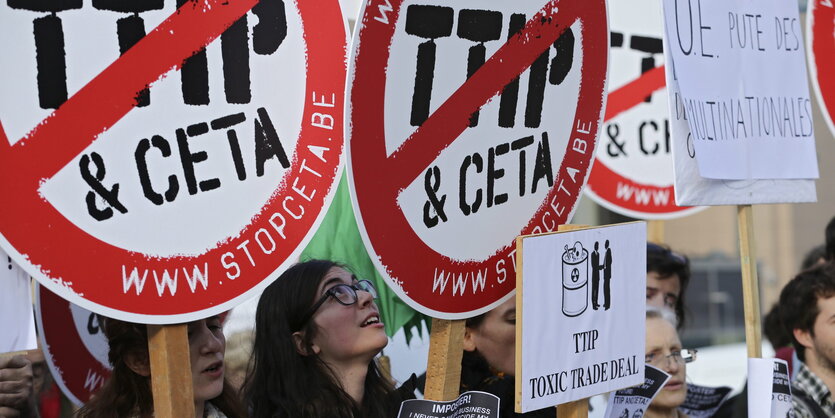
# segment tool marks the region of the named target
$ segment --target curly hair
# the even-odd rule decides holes
[[[785,286],[781,292],[779,306],[779,315],[786,332],[790,335],[800,361],[805,361],[805,348],[794,335],[794,330],[800,330],[808,332],[814,337],[814,324],[820,311],[818,304],[819,299],[826,299],[835,296],[835,266],[828,263],[801,272]]]

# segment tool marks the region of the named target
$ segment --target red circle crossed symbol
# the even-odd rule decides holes
[[[305,44],[293,47],[306,55],[304,80],[281,80],[284,85],[303,86],[298,96],[281,97],[283,90],[270,93],[284,100],[296,100],[285,113],[298,109],[301,121],[294,151],[289,148],[280,167],[277,162],[246,162],[248,170],[278,167],[281,177],[264,193],[266,203],[245,218],[249,221],[223,237],[202,243],[199,251],[159,255],[123,248],[96,237],[72,221],[44,198],[40,188],[102,135],[118,128],[120,121],[130,119],[141,92],[182,65],[252,10],[258,15],[258,6],[273,7],[280,3],[282,21],[285,17],[284,1],[228,0],[206,0],[186,3],[135,44],[12,146],[0,126],[0,190],[4,202],[0,207],[0,243],[13,258],[48,289],[86,309],[119,319],[149,323],[185,322],[223,311],[267,284],[303,248],[333,194],[340,169],[343,140],[341,120],[346,62],[346,26],[337,1],[286,2],[286,21],[301,21],[302,35],[298,35],[298,25],[288,27],[283,35],[297,36]],[[199,207],[201,212],[222,211],[224,216],[238,215],[241,198],[223,198],[223,190],[208,182],[180,187],[180,196],[211,190],[224,204]],[[177,131],[181,157],[200,161],[201,151],[183,152],[186,135],[199,135],[209,129],[206,122]],[[267,144],[271,122],[255,112],[246,116],[249,128],[255,119],[256,139]],[[155,139],[154,158],[177,156],[177,143],[167,153],[159,140]],[[169,207],[159,193],[159,202],[146,206],[146,213]],[[212,129],[229,123],[233,115],[212,121]],[[248,176],[243,162],[235,160],[239,178]],[[208,231],[217,225],[208,222],[193,229]],[[222,107],[209,106],[217,113],[211,119],[225,114]],[[160,238],[149,252],[168,243]],[[198,173],[203,180],[218,173]],[[248,42],[247,27],[243,26],[244,42]],[[165,186],[166,176],[154,181]],[[161,121],[157,119],[144,122],[151,126]],[[242,99],[228,99],[229,107]],[[231,149],[235,133],[228,133]],[[181,120],[183,127],[196,121]],[[165,194],[169,202],[177,193]],[[87,200],[96,203],[91,193]]]
[[[109,377],[111,372],[107,364],[107,343],[97,317],[88,315],[96,315],[76,307],[80,313],[88,313],[85,324],[81,324],[88,332],[83,336],[74,318],[71,304],[42,286],[38,286],[36,293],[36,311],[40,338],[46,360],[58,384],[66,396],[77,405],[84,405]],[[89,348],[101,344],[96,348],[103,348],[102,352],[94,354]]]
[[[835,136],[835,71],[831,70],[835,67],[835,0],[813,0],[808,3],[807,22],[807,51],[814,88],[831,133]]]
[[[368,1],[354,43],[346,119],[348,124],[348,162],[355,198],[354,202],[366,247],[393,290],[415,309],[438,318],[457,319],[478,315],[508,298],[515,285],[514,238],[521,234],[551,231],[569,219],[590,170],[605,97],[608,45],[605,1],[566,0],[543,2],[517,2],[499,7],[528,9],[495,11],[460,9],[448,1],[404,6],[402,1]],[[545,97],[544,104],[553,106],[552,112],[542,114],[543,125],[559,120],[558,126],[549,125],[548,131],[520,128],[521,118],[500,119],[491,137],[464,136],[495,121],[497,96],[520,84],[532,92],[534,66],[566,61],[565,50],[572,51],[574,61],[565,81],[573,76],[576,89]],[[452,93],[429,114],[427,104],[424,121],[416,103],[432,94],[432,88],[393,92],[405,81],[398,65],[408,68],[408,83],[425,83],[432,64],[438,68],[433,75],[436,86]],[[447,47],[447,41],[464,46],[459,74],[467,74],[466,82],[449,85],[456,76],[439,68],[462,55],[456,52],[435,58],[434,51]],[[392,137],[389,119],[408,114],[408,100],[413,103],[411,128],[403,137]],[[510,168],[498,169],[503,154],[512,155],[507,165],[519,158],[519,176]],[[491,57],[486,55],[484,44],[500,38],[504,43]],[[461,166],[439,163],[451,154],[464,160]],[[528,122],[532,101],[529,94],[524,126],[538,128],[538,122]],[[516,211],[515,203],[529,198],[532,204]],[[547,160],[548,174],[531,168]],[[425,193],[418,205],[412,192]],[[473,182],[483,181],[487,184],[475,191]],[[417,65],[411,53],[418,50]],[[490,147],[504,140],[506,135],[511,141]],[[551,165],[550,154],[559,157]]]

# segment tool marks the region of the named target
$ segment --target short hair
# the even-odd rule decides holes
[[[675,275],[679,276],[680,292],[674,308],[678,325],[677,329],[684,325],[685,319],[685,307],[684,302],[686,289],[688,285],[691,275],[690,264],[689,259],[684,255],[671,251],[668,247],[653,243],[647,241],[647,273],[654,272],[658,274],[660,279],[667,279]]]
[[[805,347],[794,337],[794,331],[799,329],[808,332],[814,337],[814,324],[820,311],[818,304],[818,299],[825,299],[835,296],[835,268],[830,264],[824,264],[802,272],[789,282],[783,289],[780,296],[780,317],[786,330],[790,335],[800,361],[805,361]]]
[[[826,253],[825,257],[827,261],[832,261],[835,257],[835,217],[833,217],[826,226],[825,231],[825,243]]]
[[[826,245],[822,244],[817,246],[816,246],[809,250],[804,257],[801,264],[801,270],[806,270],[815,266],[820,263],[821,260],[828,260],[827,254]]]
[[[763,319],[763,334],[773,347],[775,351],[781,348],[786,347],[792,344],[791,334],[783,324],[780,315],[780,305],[775,303]]]

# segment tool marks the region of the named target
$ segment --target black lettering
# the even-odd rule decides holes
[[[146,138],[140,141],[135,151],[135,159],[138,173],[144,196],[150,201],[156,205],[162,205],[165,201],[172,202],[176,197],[179,190],[179,184],[176,176],[172,174],[168,178],[168,187],[163,200],[163,196],[155,191],[152,186],[148,170],[147,161],[147,153],[152,146],[160,150],[162,157],[169,157],[171,153],[169,142],[159,135],[154,135],[150,141]]]

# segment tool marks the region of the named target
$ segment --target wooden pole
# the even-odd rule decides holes
[[[581,399],[576,401],[566,403],[557,406],[557,417],[562,418],[588,418],[588,399]],[[588,225],[574,225],[568,224],[558,226],[558,231],[570,231],[588,228]]]
[[[737,207],[738,213],[738,224],[743,292],[746,341],[749,358],[762,358],[761,341],[761,321],[759,289],[756,260],[756,251],[754,237],[752,205],[741,205]]]
[[[465,320],[444,320],[433,318],[430,340],[426,378],[426,384],[424,394],[426,400],[445,401],[452,400],[458,397],[460,388],[461,363],[463,352],[463,340],[465,325]]]
[[[187,323],[177,325],[148,325],[148,331],[152,389],[154,402],[154,418],[182,418],[195,417],[193,387],[187,331]]]
[[[664,243],[664,229],[665,225],[663,220],[649,220],[647,223],[647,240],[654,243],[659,244]]]

